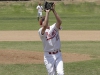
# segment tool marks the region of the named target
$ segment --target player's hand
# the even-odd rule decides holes
[[[49,10],[44,9],[45,12],[50,12],[52,10],[48,9]]]
[[[50,10],[44,10],[48,13],[52,10],[48,9]]]
[[[55,3],[54,3],[51,9],[53,12],[55,9]]]

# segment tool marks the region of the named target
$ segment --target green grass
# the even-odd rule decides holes
[[[62,42],[62,50],[65,52],[80,53],[86,54],[97,55],[97,56],[100,55],[99,52],[100,54],[100,41],[75,41],[69,42],[71,41],[67,42],[69,41],[65,42]]]
[[[42,42],[34,41],[28,41],[26,42],[0,42],[0,49],[6,49],[4,50],[8,49],[7,50],[11,49],[14,50],[12,49],[17,50],[25,50],[38,51],[43,51],[43,47]]]
[[[46,69],[44,65],[42,64],[37,64],[39,65],[33,64],[13,64],[11,65],[0,65],[0,75],[40,75],[38,74],[43,75],[47,75]]]
[[[64,52],[77,53],[88,54],[96,56],[99,56],[100,54],[100,41],[71,41],[73,42],[69,41],[64,41],[66,42],[62,41],[61,44],[61,50]],[[0,42],[0,49],[4,49],[7,50],[5,49],[10,50],[8,49],[17,50],[23,50],[38,51],[43,51],[43,46],[41,41],[29,41],[25,42]]]
[[[62,21],[62,24],[63,30],[100,30],[100,20],[99,22],[100,16],[98,15],[75,15],[77,16],[73,15],[69,15],[64,17],[63,16],[61,17]],[[21,17],[16,16],[14,17],[6,17],[0,18],[0,30],[38,30],[40,28],[39,23],[35,17],[31,16],[26,17],[24,16],[19,16]],[[56,22],[54,17],[51,16],[50,19],[50,24],[52,24]]]
[[[61,1],[61,3],[56,4],[56,9],[62,20],[63,31],[64,30],[100,30],[100,20],[99,22],[100,16],[100,5],[96,5],[95,3],[86,3],[74,4],[70,4],[64,5]],[[3,4],[0,5],[0,30],[38,30],[40,28],[39,23],[37,20],[37,12],[36,7],[37,3],[34,4],[25,2],[26,3],[22,2],[23,3],[19,2],[16,2],[8,5],[7,3]],[[53,13],[50,13],[50,24],[52,24],[56,21],[54,17]],[[45,12],[43,12],[43,15],[45,15]]]
[[[93,60],[91,61],[78,62],[74,63],[76,62],[72,63],[68,63],[64,65],[65,67],[65,75],[99,75],[100,73],[100,63],[99,65],[100,61],[100,60]]]
[[[0,65],[0,75],[47,75],[47,72],[44,64],[12,64],[8,65]],[[91,61],[78,62],[68,63],[64,63],[64,67],[65,75],[100,75],[100,60],[89,60]]]
[[[39,28],[39,24],[37,20],[35,19],[33,18],[35,17],[30,17],[32,16],[28,17],[6,17],[1,19],[0,22],[0,30],[35,30]]]
[[[60,15],[63,22],[62,24],[63,28],[63,30],[100,30],[100,5],[96,5],[95,3],[89,3],[73,4],[69,4],[65,5],[62,3],[58,3],[56,7],[56,9],[59,15]],[[35,4],[30,3],[26,2],[15,2],[10,4],[6,2],[4,4],[0,4],[0,30],[38,30],[39,28],[40,27],[36,17],[37,16],[37,12],[36,7],[37,3]],[[97,58],[98,59],[93,59],[89,61],[76,62],[68,63],[64,63],[64,67],[65,75],[100,75],[100,59],[96,57],[100,56],[100,41],[65,41],[67,42],[61,41],[61,46],[62,52],[77,53],[85,54],[89,54],[92,56]],[[0,64],[0,75],[47,75],[47,72],[44,64],[8,64],[10,65],[4,64]],[[17,42],[16,41],[12,42],[9,41],[3,42],[4,41],[0,42],[0,50],[23,50],[34,51],[38,51],[43,52],[43,49],[42,42],[38,41]],[[54,23],[55,21],[55,19],[52,13],[50,13],[50,24]],[[46,12],[43,12],[43,16],[45,13]]]

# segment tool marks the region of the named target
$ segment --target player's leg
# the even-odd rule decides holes
[[[40,12],[40,18],[42,18],[42,12]]]
[[[64,75],[64,71],[63,66],[62,56],[60,52],[58,53],[58,57],[56,61],[56,65],[57,75]]]
[[[44,56],[44,62],[46,66],[47,72],[48,70],[48,75],[56,75],[55,72],[56,74],[55,70],[56,72],[55,68],[54,63],[55,65],[55,60],[52,56],[52,55],[48,56]]]
[[[37,19],[39,22],[40,13],[38,11],[37,15]]]

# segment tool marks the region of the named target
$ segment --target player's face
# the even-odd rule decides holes
[[[41,6],[41,4],[38,5]]]

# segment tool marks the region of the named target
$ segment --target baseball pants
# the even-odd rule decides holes
[[[37,17],[42,17],[42,12],[38,12]]]
[[[59,52],[55,54],[50,54],[47,52],[45,52],[44,55],[44,62],[46,66],[48,73],[48,75],[64,75],[63,64],[61,52]]]

